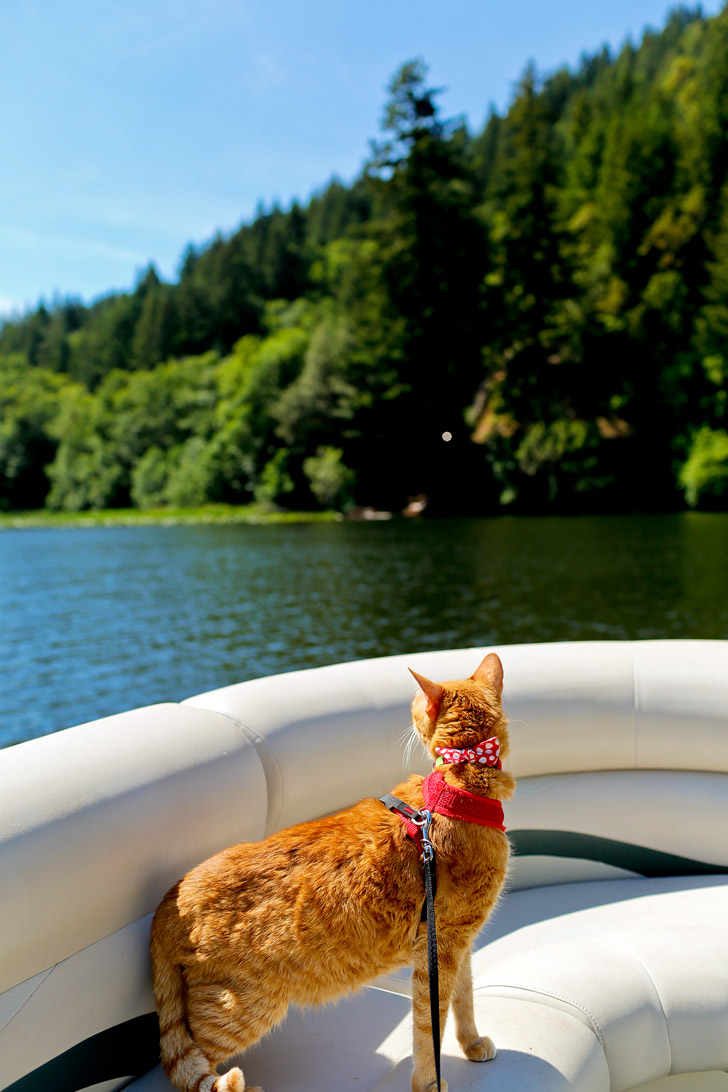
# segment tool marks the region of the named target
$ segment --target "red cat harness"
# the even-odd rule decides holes
[[[440,814],[446,817],[505,831],[502,803],[447,784],[441,772],[435,771],[423,780],[424,808],[434,814]],[[402,821],[408,834],[422,852],[422,825],[415,823],[409,815],[395,803],[391,806],[387,801],[396,799],[383,797],[383,802],[395,812]]]

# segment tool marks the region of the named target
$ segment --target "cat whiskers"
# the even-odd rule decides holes
[[[423,745],[416,731],[414,722],[411,722],[401,735],[399,740],[400,744],[404,748],[403,761],[403,768],[406,772],[410,768],[412,763],[413,753],[417,744]]]
[[[411,744],[412,723],[410,723],[400,734],[397,738],[397,743],[404,751],[402,760],[403,768],[406,768]]]

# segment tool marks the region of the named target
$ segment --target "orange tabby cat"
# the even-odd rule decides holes
[[[290,1004],[316,1004],[333,1000],[399,967],[413,965],[414,1060],[412,1089],[419,1092],[436,1088],[430,1017],[425,925],[420,920],[424,896],[423,873],[418,851],[399,817],[375,799],[366,799],[341,813],[284,830],[259,843],[235,845],[196,867],[168,892],[157,911],[152,926],[151,951],[164,1069],[182,1092],[244,1092],[245,1082],[239,1067],[216,1077],[216,1066],[252,1045],[283,1019]],[[491,1040],[479,1035],[474,1023],[470,952],[473,939],[493,909],[506,874],[509,853],[506,835],[499,829],[434,814],[430,836],[438,857],[436,903],[441,1029],[451,1005],[458,1040],[467,1058],[484,1062],[496,1054]],[[486,735],[497,738],[503,758],[508,754],[507,721],[501,710],[502,665],[491,652],[467,680],[437,684],[415,674],[420,688],[412,704],[414,730],[435,760],[435,747],[473,747]],[[469,761],[441,766],[446,784],[492,800],[509,799],[516,783],[509,773]],[[414,775],[395,789],[396,795],[416,809],[423,808],[423,777]]]

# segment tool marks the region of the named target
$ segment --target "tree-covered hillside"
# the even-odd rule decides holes
[[[0,508],[69,508],[257,500],[298,508],[363,505],[399,510],[418,494],[429,498],[431,512],[472,512],[648,508],[698,505],[728,508],[728,8],[712,19],[683,8],[674,12],[663,29],[611,56],[607,50],[543,79],[528,66],[506,114],[492,113],[481,133],[442,117],[423,62],[406,63],[392,80],[379,139],[362,174],[350,187],[334,180],[305,206],[265,209],[231,236],[186,251],[176,283],[163,283],[151,266],[131,291],[86,304],[59,299],[0,327]]]

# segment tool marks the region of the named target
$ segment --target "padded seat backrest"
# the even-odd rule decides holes
[[[0,990],[12,986],[153,910],[166,890],[188,867],[233,841],[260,838],[266,809],[265,779],[254,748],[235,724],[214,713],[169,704],[140,709],[12,747],[0,755],[0,874],[3,878],[0,906],[0,936],[13,940],[0,963]]]
[[[153,1064],[158,1054],[158,1035],[150,978],[148,943],[151,914],[167,889],[190,867],[230,843],[262,838],[267,806],[265,777],[254,746],[235,723],[213,712],[170,704],[141,709],[74,728],[0,752],[0,933],[4,940],[0,971],[0,1090],[33,1073],[28,1087],[66,1087],[71,1074],[78,1073],[79,1087],[100,1082],[110,1090]]]
[[[267,775],[269,808],[267,832],[343,807],[361,798],[386,792],[411,771],[426,773],[430,763],[418,745],[405,762],[411,699],[417,689],[407,667],[441,682],[470,675],[487,651],[497,651],[505,667],[504,706],[511,720],[512,754],[508,764],[518,778],[574,772],[660,768],[728,771],[728,749],[716,744],[728,721],[728,641],[655,641],[651,642],[585,642],[506,646],[421,653],[342,664],[240,683],[188,699],[185,705],[216,710],[236,720],[255,744]]]

